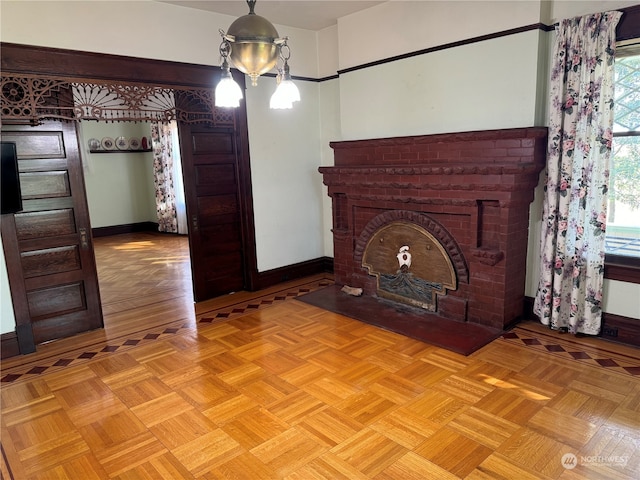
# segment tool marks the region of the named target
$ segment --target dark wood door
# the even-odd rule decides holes
[[[185,193],[189,223],[189,236],[195,301],[201,301],[245,288],[245,257],[243,249],[242,226],[242,211],[240,190],[239,155],[236,136],[232,127],[216,127],[204,125],[180,124],[179,129],[184,177]]]
[[[2,140],[16,143],[23,210],[13,215],[2,215],[2,235],[16,319],[18,340],[22,354],[30,350],[28,346],[102,327],[103,322],[89,217],[75,123],[47,122],[38,127],[11,125],[2,126]]]

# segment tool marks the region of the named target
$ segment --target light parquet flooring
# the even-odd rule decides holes
[[[35,355],[2,362],[1,478],[12,479],[311,479],[636,479],[640,477],[640,357],[638,350],[598,340],[559,335],[528,322],[467,357],[296,301],[295,297],[331,283],[331,277],[320,275],[253,293],[241,292],[193,306],[190,299],[188,260],[170,260],[138,285],[133,279],[135,268],[113,277],[114,291],[100,277],[107,329],[41,346]],[[132,259],[116,258],[122,271],[153,245],[128,251]]]

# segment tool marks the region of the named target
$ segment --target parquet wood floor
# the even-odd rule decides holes
[[[26,479],[318,479],[637,479],[640,475],[640,352],[601,340],[558,335],[534,323],[525,323],[467,357],[354,320],[296,300],[297,296],[333,283],[330,276],[319,275],[253,293],[241,292],[193,306],[191,299],[188,257],[182,238],[169,239],[171,260],[159,256],[165,239],[141,236],[97,241],[101,288],[107,327],[103,330],[40,346],[37,354],[3,361],[1,396],[2,479]],[[143,273],[146,261],[154,266],[153,273]]]

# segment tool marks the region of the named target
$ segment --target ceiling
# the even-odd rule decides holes
[[[357,0],[258,0],[255,7],[255,13],[268,19],[271,23],[315,31],[337,24],[337,19],[344,16],[360,11],[385,2],[381,1]],[[245,15],[250,11],[245,0],[155,0],[165,3],[238,17]]]

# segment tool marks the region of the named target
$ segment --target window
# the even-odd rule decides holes
[[[635,267],[640,267],[640,52],[637,45],[627,48],[620,46],[616,54],[614,123],[610,174],[609,197],[606,236],[606,263]],[[637,271],[634,276],[639,276]]]

